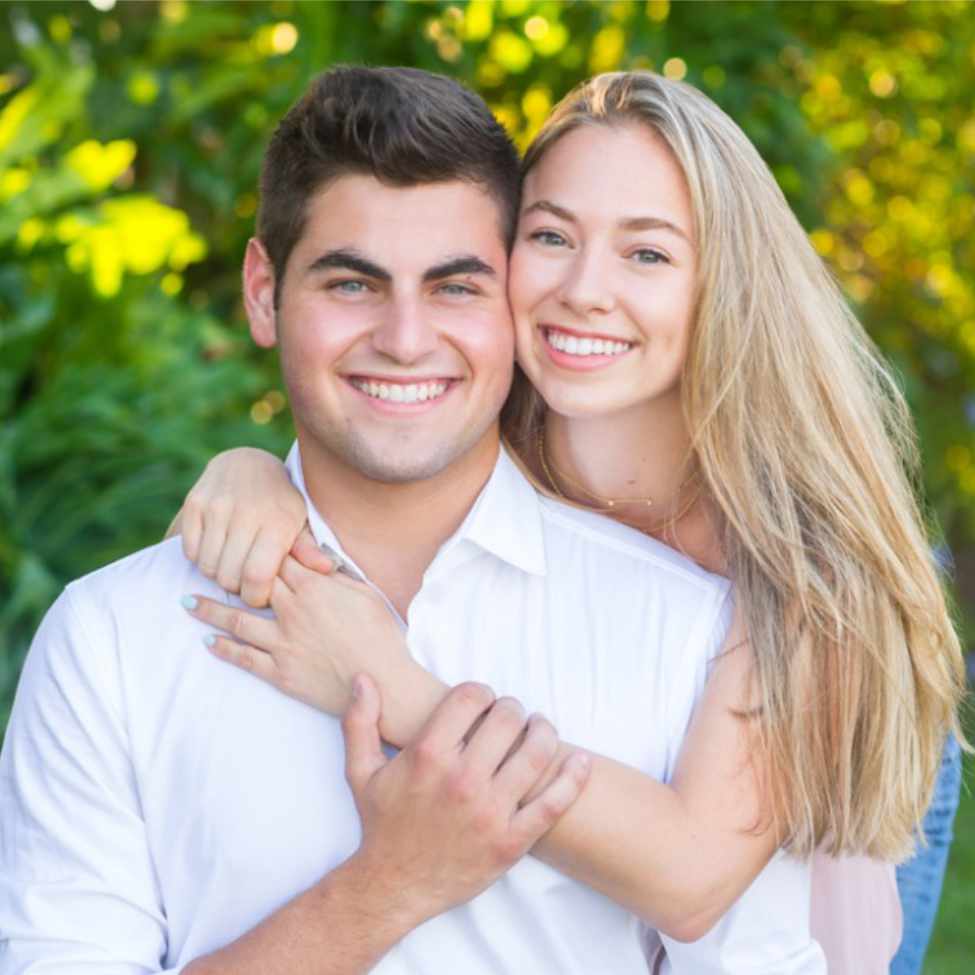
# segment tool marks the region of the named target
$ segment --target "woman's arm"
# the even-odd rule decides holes
[[[726,643],[726,651],[717,659],[686,736],[672,782],[665,785],[632,768],[604,757],[594,757],[590,785],[579,801],[532,850],[538,857],[611,897],[677,941],[693,941],[703,936],[749,886],[781,843],[763,800],[762,770],[752,743],[748,720],[739,716],[748,706],[749,651],[735,625]]]
[[[336,715],[345,711],[354,674],[365,670],[379,682],[384,700],[382,735],[400,748],[413,740],[449,689],[409,657],[399,628],[372,589],[341,574],[326,575],[333,566],[307,534],[286,554],[305,519],[305,506],[277,458],[247,448],[214,457],[184,505],[184,548],[190,558],[209,558],[207,568],[229,592],[239,590],[249,604],[271,603],[277,619],[269,620],[200,599],[196,616],[234,635],[234,639],[217,638],[211,648],[219,657],[247,669],[292,696]],[[752,659],[736,620],[695,711],[672,782],[667,785],[611,759],[594,755],[589,786],[573,807],[532,851],[542,860],[609,896],[676,940],[694,940],[705,933],[749,885],[781,843],[764,808],[758,755],[750,746],[748,721],[738,716],[747,709],[747,678]],[[574,749],[562,743],[560,758]]]
[[[717,661],[688,731],[673,782],[667,785],[613,760],[594,755],[589,786],[573,807],[533,849],[535,855],[621,904],[670,937],[687,942],[701,937],[730,907],[769,860],[780,842],[764,811],[761,772],[750,744],[748,721],[738,716],[747,708],[748,647],[736,622]],[[355,672],[366,671],[379,682],[385,703],[381,734],[399,747],[410,742],[449,689],[407,655],[401,631],[371,588],[346,576],[321,574],[330,567],[327,558],[301,542],[294,551],[313,568],[287,556],[272,591],[273,620],[200,598],[193,612],[198,618],[233,634],[233,639],[218,636],[210,647],[217,656],[248,670],[287,693],[332,713],[342,713]],[[574,748],[561,744],[560,760]]]

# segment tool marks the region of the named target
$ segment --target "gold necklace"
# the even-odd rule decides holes
[[[603,506],[602,510],[613,510],[619,505],[639,504],[648,507],[653,505],[653,498],[603,498],[549,463],[545,446],[543,425],[537,433],[536,443],[539,462],[548,484],[558,497],[564,500],[572,500],[567,497],[553,473],[553,468],[561,477],[563,481],[576,488]],[[668,521],[675,524],[687,514],[699,498],[700,490],[694,492],[690,499],[672,518],[663,520],[660,525],[647,531],[652,534]],[[697,477],[696,473],[682,484],[678,491],[678,495]]]

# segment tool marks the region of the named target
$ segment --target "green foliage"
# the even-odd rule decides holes
[[[837,3],[497,0],[461,2],[121,2],[105,13],[84,2],[0,3],[0,712],[2,728],[22,656],[43,611],[67,580],[161,536],[183,493],[211,453],[230,444],[257,443],[282,451],[291,435],[275,361],[250,346],[239,304],[239,262],[253,225],[260,154],[274,123],[317,71],[337,61],[408,64],[456,75],[477,88],[522,145],[531,138],[558,97],[591,72],[646,66],[697,84],[741,123],[769,163],[820,252],[830,262],[882,348],[897,365],[916,413],[925,454],[927,496],[961,564],[975,563],[975,111],[975,20],[969,3]],[[961,578],[958,595],[969,617],[975,600]]]

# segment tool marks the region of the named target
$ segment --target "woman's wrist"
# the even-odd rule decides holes
[[[430,715],[451,689],[410,657],[405,657],[402,666],[390,679],[382,683],[381,690],[383,699],[380,732],[384,740],[397,747],[402,748],[416,737],[427,721]]]

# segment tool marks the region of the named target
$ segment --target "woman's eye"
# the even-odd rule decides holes
[[[663,263],[670,263],[669,259],[663,254],[656,250],[648,248],[640,248],[632,253],[630,257],[636,261],[637,263],[651,265]]]
[[[566,245],[565,237],[555,232],[548,230],[541,230],[530,235],[532,240],[535,240],[546,246],[553,246],[557,247]]]

